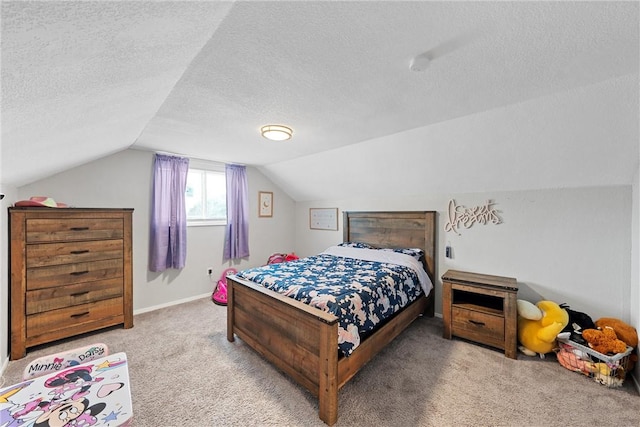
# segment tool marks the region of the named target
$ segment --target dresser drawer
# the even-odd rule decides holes
[[[73,218],[51,219],[34,219],[26,220],[26,243],[56,242],[86,240],[119,239],[123,238],[123,220],[119,218]]]
[[[452,333],[458,336],[504,349],[504,317],[495,315],[453,306],[452,309]]]
[[[46,288],[26,292],[26,314],[29,315],[62,308],[123,296],[123,279],[110,279],[64,286]]]
[[[118,316],[122,317],[123,313],[123,297],[116,298],[70,307],[27,316],[26,321],[27,336],[32,337],[48,334],[54,331],[65,329]]]
[[[26,290],[32,290],[88,282],[113,278],[122,278],[124,266],[122,258],[107,260],[42,267],[32,268],[27,269],[27,279]]]
[[[81,262],[123,258],[123,240],[105,240],[103,241],[84,241],[64,243],[48,243],[27,245],[26,252],[27,257],[26,262],[28,268],[74,263]]]

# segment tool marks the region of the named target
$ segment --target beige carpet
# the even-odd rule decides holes
[[[338,426],[640,426],[640,399],[629,379],[623,388],[611,389],[561,367],[553,357],[542,360],[521,355],[518,360],[507,359],[499,352],[458,340],[443,340],[441,319],[434,318],[418,320],[375,358],[340,391]],[[226,341],[226,308],[214,305],[208,298],[135,316],[135,327],[129,330],[113,329],[31,351],[23,360],[10,362],[3,379],[5,386],[18,381],[25,365],[36,357],[94,342],[105,342],[113,352],[124,351],[128,354],[134,410],[134,427],[199,426],[325,426],[318,418],[317,399],[278,371],[238,339],[233,344]]]

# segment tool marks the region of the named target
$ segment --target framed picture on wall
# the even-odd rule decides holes
[[[310,229],[321,230],[338,230],[338,208],[310,208],[309,213]]]
[[[259,217],[273,217],[273,192],[259,191]]]

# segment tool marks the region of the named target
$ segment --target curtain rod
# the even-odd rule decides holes
[[[174,156],[183,157],[188,158],[195,161],[208,162],[212,163],[227,164],[243,166],[246,166],[246,164],[239,163],[233,162],[227,162],[216,160],[206,159],[194,157],[182,154],[165,151],[162,151],[154,150],[154,153],[159,154]]]

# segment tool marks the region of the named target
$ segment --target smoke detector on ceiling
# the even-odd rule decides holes
[[[431,61],[429,57],[425,54],[424,53],[419,55],[418,55],[411,60],[410,65],[410,70],[416,72],[420,72],[425,71],[428,67]]]

